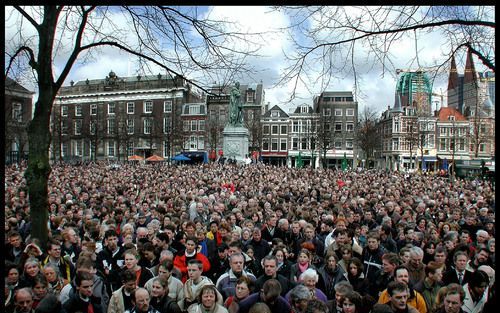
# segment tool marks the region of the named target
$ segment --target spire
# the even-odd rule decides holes
[[[450,71],[449,76],[448,85],[448,89],[449,91],[454,89],[458,87],[458,74],[455,60],[454,55],[452,55]]]
[[[476,73],[473,60],[472,57],[472,53],[470,49],[467,52],[467,56],[465,68],[464,79],[464,84],[473,83],[477,84],[477,80]]]

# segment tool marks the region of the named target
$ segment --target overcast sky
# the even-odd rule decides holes
[[[286,105],[281,105],[289,96],[292,86],[271,88],[278,81],[285,62],[282,52],[291,53],[292,46],[285,32],[273,32],[265,36],[258,57],[250,57],[247,61],[253,65],[259,70],[259,74],[240,79],[242,84],[262,82],[265,88],[266,100],[272,106],[276,104],[280,105],[287,111],[291,108],[302,103],[312,104],[313,97],[319,94],[320,90],[310,85],[311,92],[302,86],[298,86],[298,97],[293,102]],[[256,6],[245,7],[235,6],[218,6],[214,7],[199,7],[200,12],[207,14],[213,19],[227,19],[239,22],[240,30],[252,32],[265,32],[287,27],[291,22],[284,13],[272,10],[268,7]],[[396,82],[396,73],[386,73],[382,78],[382,69],[378,66],[374,66],[357,61],[359,68],[357,68],[359,89],[361,93],[357,98],[361,110],[368,105],[380,112],[393,105]],[[75,66],[67,78],[64,85],[69,85],[70,81],[105,78],[112,69],[119,76],[136,76],[137,70],[130,56],[112,49],[106,49],[94,60],[84,65]],[[395,44],[391,53],[395,68],[410,69],[415,69],[410,62],[415,56],[415,43],[413,39],[408,38]],[[426,62],[442,58],[443,52],[438,44],[440,40],[440,34],[434,33],[421,38],[418,43],[419,57],[424,67]],[[332,91],[352,91],[354,86],[354,80],[351,74],[347,74],[341,79],[332,81],[327,90]],[[446,93],[447,81],[447,75],[443,75],[441,79],[434,82],[434,93]],[[463,58],[457,58],[459,73],[463,72]],[[15,27],[9,27],[6,21],[6,39],[8,34],[15,31]],[[60,65],[57,58],[54,67],[54,72],[60,72]],[[362,60],[363,49],[360,48],[357,56]],[[481,69],[480,62],[476,62],[476,68]],[[163,71],[153,71],[152,75]],[[116,20],[118,24],[126,21]],[[6,49],[10,43],[6,41]]]

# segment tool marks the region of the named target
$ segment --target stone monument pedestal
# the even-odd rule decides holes
[[[223,147],[224,157],[234,159],[239,163],[244,162],[246,156],[248,156],[249,150],[249,133],[248,129],[242,126],[237,126],[227,125],[223,131]]]

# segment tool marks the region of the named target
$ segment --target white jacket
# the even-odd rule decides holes
[[[469,285],[467,282],[463,287],[465,293],[465,297],[464,302],[462,306],[462,310],[466,313],[481,313],[483,310],[484,306],[488,299],[489,289],[489,287],[486,288],[480,300],[476,303],[473,302],[469,289]]]

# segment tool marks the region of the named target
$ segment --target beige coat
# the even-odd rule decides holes
[[[117,290],[113,292],[109,303],[107,313],[122,313],[125,311],[124,302],[123,298],[122,293],[123,286]]]

